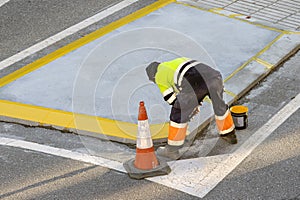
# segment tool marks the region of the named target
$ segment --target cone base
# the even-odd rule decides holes
[[[123,164],[123,165],[125,169],[128,173],[129,177],[135,179],[142,179],[144,178],[158,176],[170,174],[171,170],[167,163],[161,160],[159,160],[160,165],[155,168],[148,170],[144,170],[136,168],[134,164],[135,160],[136,159],[132,159],[127,161]]]

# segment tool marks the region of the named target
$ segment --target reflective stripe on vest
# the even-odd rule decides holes
[[[173,104],[176,99],[176,93],[175,93],[173,88],[171,87],[169,88],[163,92],[163,96],[164,100],[168,102],[169,104]]]
[[[178,123],[171,121],[170,120],[169,129],[168,140],[168,144],[174,146],[179,146],[184,144],[185,136],[186,138],[187,127],[187,123]]]
[[[174,74],[180,65],[188,61],[190,59],[182,57],[184,58],[179,58],[169,61],[161,63],[158,67],[157,72],[155,76],[155,83],[157,84],[160,91],[163,95],[164,100],[168,102],[169,104],[173,105],[176,100],[176,96],[179,92],[174,83]]]
[[[234,130],[235,127],[234,124],[231,114],[231,113],[228,109],[225,114],[222,116],[215,116],[217,126],[220,134],[223,135],[229,133]]]
[[[194,61],[196,60],[188,60],[190,61],[183,62],[183,63],[179,65],[174,74],[174,81],[175,85],[178,89],[180,91],[182,89],[181,86],[183,78],[186,72],[191,68],[201,63],[199,62]]]

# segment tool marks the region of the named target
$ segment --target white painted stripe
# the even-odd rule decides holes
[[[0,62],[0,70],[4,69],[17,62],[53,44],[89,26],[99,21],[120,10],[138,1],[139,0],[125,0],[91,17],[86,19],[81,22],[62,31],[28,48],[4,60]]]
[[[232,171],[261,143],[273,132],[283,123],[295,112],[300,108],[300,92],[293,100],[284,107],[276,114],[264,125],[260,128],[246,141],[232,154],[215,168],[210,174],[207,178],[202,181],[202,185],[206,185],[205,190],[201,191],[201,197],[203,197],[211,190],[220,182]]]
[[[41,152],[52,155],[58,156],[75,160],[93,164],[123,172],[126,172],[124,168],[122,163],[115,161],[82,153],[63,149],[48,146],[30,142],[2,137],[0,137],[0,145],[3,145],[13,147],[21,148]]]
[[[170,174],[166,176],[159,176],[146,179],[181,191],[201,198],[205,196],[247,157],[250,153],[295,112],[300,108],[300,93],[293,100],[284,107],[263,126],[260,128],[232,154],[228,154],[203,158],[203,157],[192,159],[168,162],[172,170]],[[0,145],[3,145],[22,148],[59,156],[89,163],[123,172],[125,172],[122,163],[95,156],[47,146],[25,141],[0,137]]]
[[[260,128],[246,141],[234,152],[231,154],[202,158],[183,160],[169,163],[172,171],[168,176],[163,176],[148,178],[148,180],[165,185],[174,189],[202,198],[204,197],[216,186],[248,156],[248,155],[283,123],[295,112],[300,108],[300,93],[291,102],[284,107],[276,114],[264,125]]]
[[[10,1],[11,0],[0,0],[0,7],[4,5],[6,3]]]

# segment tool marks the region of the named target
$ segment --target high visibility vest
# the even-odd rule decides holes
[[[184,75],[187,70],[196,65],[200,63],[188,58],[182,57],[183,58],[179,58],[166,62],[162,62],[158,67],[157,72],[155,76],[155,81],[159,88],[159,89],[163,96],[165,101],[172,105],[175,101],[176,99],[176,95],[180,92],[181,88],[181,83]]]
[[[161,63],[158,67],[157,72],[155,76],[155,81],[159,88],[159,89],[163,96],[165,101],[172,105],[175,101],[176,100],[176,96],[179,92],[179,90],[178,86],[180,86],[178,83],[178,79],[180,75],[179,70],[181,73],[180,69],[190,63],[191,60],[187,58],[183,57],[182,58],[178,58],[170,61]],[[170,120],[169,129],[168,140],[168,144],[174,146],[179,146],[183,144],[186,136],[187,128],[187,123],[178,123],[171,121]]]

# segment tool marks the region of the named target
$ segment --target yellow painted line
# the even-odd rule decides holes
[[[254,60],[260,64],[264,66],[269,69],[272,69],[274,65],[271,64],[266,61],[263,60],[259,58],[255,58]]]
[[[209,12],[215,13],[221,15],[226,16],[230,18],[234,18],[240,16],[244,16],[246,15],[235,13],[236,14],[231,14],[227,15],[219,13],[222,11],[224,11],[224,9],[222,8],[211,8],[213,9],[208,9]]]
[[[229,18],[233,18],[241,16],[245,16],[246,15],[238,14],[232,14],[228,15]]]
[[[136,124],[129,123],[120,121],[102,118],[94,116],[85,115],[68,112],[52,109],[36,106],[2,100],[0,100],[0,115],[13,118],[36,122],[42,125],[58,126],[67,129],[74,129],[91,132],[104,134],[104,135],[135,140],[136,136],[137,128]],[[80,47],[118,28],[144,16],[175,1],[176,0],[159,0],[154,3],[139,10],[133,13],[91,33],[49,54],[0,79],[0,88],[9,83],[31,72]],[[166,138],[168,133],[167,128],[167,124],[155,124],[150,126],[153,139],[157,139]]]
[[[250,63],[254,60],[256,61],[257,58],[265,52],[276,42],[286,34],[284,33],[282,33],[278,36],[272,41],[267,45],[260,51],[255,55],[247,61],[241,66],[237,69],[224,80],[224,82],[226,82],[230,79],[240,71],[243,69]]]
[[[58,126],[65,130],[77,129],[81,131],[86,131],[94,133],[98,133],[113,137],[123,138],[131,140],[136,140],[137,128],[136,124],[92,116],[63,111],[42,107],[20,103],[12,102],[4,100],[0,100],[0,115],[3,116],[18,119],[35,122],[42,126]],[[168,124],[167,123],[163,124],[158,124],[150,125],[150,130],[154,139],[166,138],[168,133]]]
[[[213,12],[225,10],[222,8],[213,8],[208,10],[211,12]],[[183,4],[185,4],[184,2]]]
[[[57,50],[47,55],[42,58],[37,60],[30,64],[0,79],[0,87],[1,87],[27,74],[66,54],[92,41],[118,28],[133,21],[146,15],[175,1],[176,0],[160,0],[156,2],[137,11],[127,16],[109,24],[106,26],[95,31]]]
[[[298,35],[296,34],[300,34],[300,32],[298,31],[290,31],[286,30],[282,32],[289,35],[295,34]]]
[[[229,95],[233,97],[234,97],[238,96],[234,93],[226,89],[224,89],[224,92]]]

